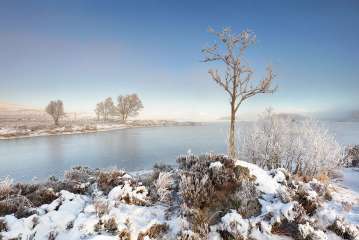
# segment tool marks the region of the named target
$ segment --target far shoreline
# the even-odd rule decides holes
[[[87,125],[80,126],[76,124],[70,127],[83,127],[81,130],[65,131],[65,127],[63,126],[56,129],[57,132],[48,132],[34,131],[33,133],[20,135],[16,136],[1,136],[0,132],[0,141],[23,139],[29,138],[42,137],[54,136],[71,135],[75,135],[95,133],[102,132],[116,131],[121,130],[139,128],[144,128],[167,127],[173,127],[180,126],[185,127],[197,126],[205,124],[204,122],[192,122],[188,121],[184,122],[176,121],[158,120],[151,121],[151,123],[146,123],[142,124],[141,121],[139,125],[133,124],[112,124],[106,125],[106,123],[97,124],[91,128],[86,130]],[[42,131],[55,131],[53,130],[47,129]]]

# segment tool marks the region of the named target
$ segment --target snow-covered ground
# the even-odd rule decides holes
[[[181,206],[159,200],[155,202],[149,201],[149,189],[140,183],[135,185],[131,180],[135,177],[126,174],[121,177],[121,183],[106,194],[98,189],[96,183],[91,186],[93,193],[85,195],[76,194],[63,190],[59,193],[59,197],[51,203],[43,205],[35,209],[34,214],[25,218],[17,218],[13,215],[8,215],[0,219],[0,233],[3,239],[110,239],[201,239],[195,237],[194,229],[191,229],[186,216],[181,213]],[[261,207],[260,215],[244,218],[234,209],[227,209],[227,213],[221,217],[220,221],[209,227],[208,239],[217,240],[223,239],[220,233],[225,231],[241,239],[293,239],[275,229],[282,224],[288,224],[288,229],[291,222],[296,222],[301,239],[343,239],[328,229],[335,221],[339,221],[337,225],[342,227],[345,232],[359,233],[359,193],[334,183],[329,185],[331,200],[320,200],[318,208],[311,214],[304,214],[299,203],[289,197],[290,191],[303,191],[308,201],[316,202],[320,196],[324,196],[324,185],[314,179],[307,183],[293,182],[297,185],[291,187],[285,171],[280,169],[268,172],[255,165],[241,161],[236,161],[235,165],[248,168],[251,175],[255,177],[255,185],[260,194],[259,200]],[[171,177],[171,173],[159,174],[156,184],[165,187]],[[215,171],[224,167],[222,162],[214,162],[209,165],[210,171]],[[359,239],[359,235],[352,235],[355,240]],[[5,227],[1,228],[1,221]]]
[[[13,139],[17,138],[36,137],[42,136],[59,135],[80,134],[85,133],[89,133],[103,131],[122,129],[134,127],[126,124],[96,124],[94,125],[74,125],[70,127],[56,127],[40,129],[38,130],[22,129],[11,127],[13,128],[0,128],[0,139]]]

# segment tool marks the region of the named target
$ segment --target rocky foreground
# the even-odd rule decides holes
[[[52,178],[44,184],[14,184],[7,178],[0,183],[0,239],[132,239],[138,240],[149,239],[259,239],[300,239],[304,240],[335,239],[359,239],[359,214],[356,210],[359,205],[359,194],[316,179],[302,178],[291,175],[283,169],[266,171],[250,163],[230,159],[221,155],[205,155],[201,156],[187,155],[178,158],[178,170],[167,166],[155,166],[153,172],[146,175],[132,176],[121,170],[102,171],[79,167],[66,172],[63,181]]]

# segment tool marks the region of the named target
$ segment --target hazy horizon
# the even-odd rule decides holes
[[[228,97],[211,79],[207,72],[212,65],[201,62],[201,49],[214,40],[213,36],[206,31],[209,25],[218,30],[230,25],[235,33],[249,27],[255,32],[258,40],[256,46],[248,51],[248,59],[255,70],[254,78],[261,80],[267,64],[271,64],[278,77],[273,81],[280,86],[276,93],[251,99],[241,107],[239,116],[252,117],[271,105],[277,112],[306,113],[348,111],[358,109],[359,69],[355,66],[359,59],[359,53],[356,45],[359,39],[359,31],[356,26],[359,21],[359,3],[355,1],[310,1],[290,2],[230,1],[226,3],[202,1],[160,2],[126,2],[108,1],[104,2],[72,1],[1,1],[0,7],[0,101],[29,106],[43,109],[50,100],[59,99],[63,100],[66,112],[93,112],[97,102],[109,97],[115,100],[119,94],[138,93],[144,106],[139,118],[193,119],[198,120],[214,120],[228,115]]]

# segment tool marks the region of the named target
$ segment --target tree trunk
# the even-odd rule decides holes
[[[55,117],[54,120],[55,125],[58,126],[59,124],[59,122],[58,118]]]
[[[231,112],[230,121],[229,138],[228,153],[230,158],[236,158],[237,156],[236,146],[235,141],[235,126],[236,116],[235,105],[235,101],[232,101],[231,104]]]

